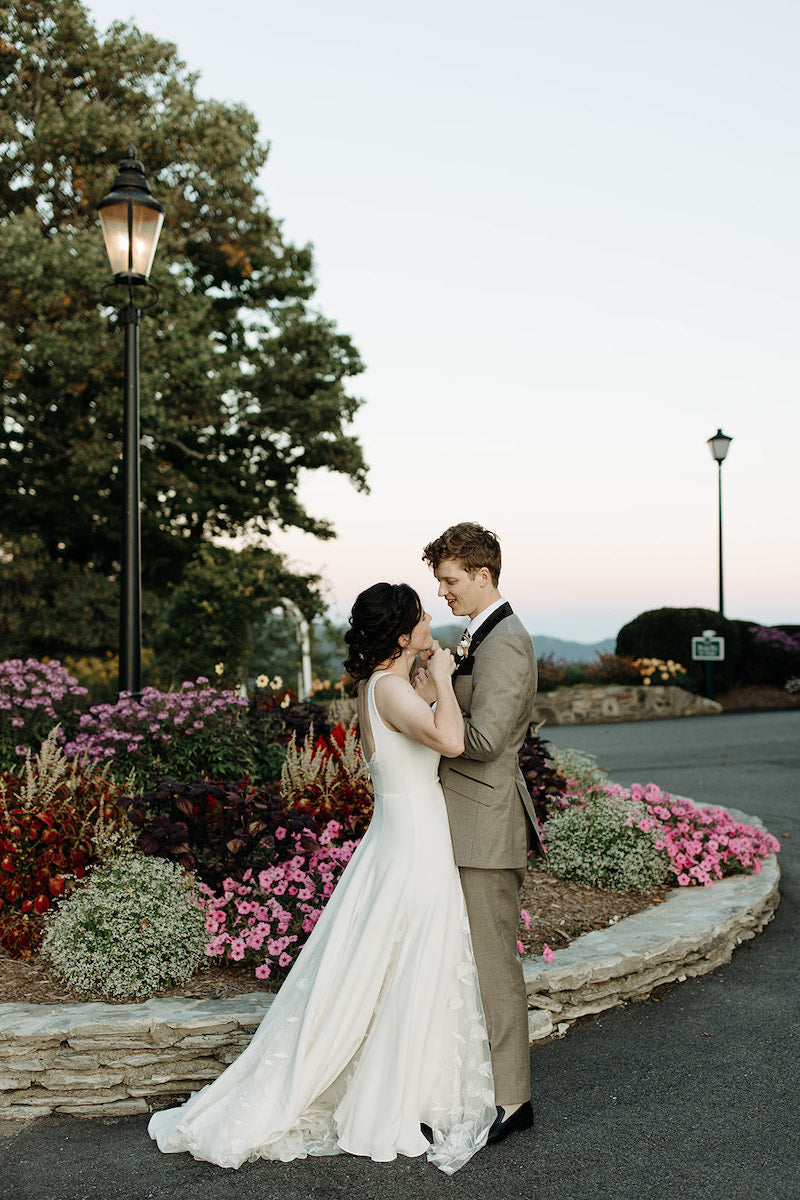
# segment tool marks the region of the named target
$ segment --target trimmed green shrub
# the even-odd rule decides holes
[[[685,667],[697,690],[702,691],[705,683],[705,668],[703,663],[691,661],[691,639],[709,628],[725,638],[725,660],[714,665],[714,689],[720,693],[739,680],[741,647],[740,622],[728,620],[717,612],[701,608],[664,608],[643,612],[619,631],[616,648],[617,655],[638,658],[646,657],[677,661]]]

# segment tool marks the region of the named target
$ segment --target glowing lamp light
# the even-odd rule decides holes
[[[119,171],[108,194],[96,204],[110,265],[116,282],[131,285],[147,283],[152,266],[164,217],[164,208],[152,195],[141,163],[136,160],[136,148],[129,143],[126,156],[119,164]]]

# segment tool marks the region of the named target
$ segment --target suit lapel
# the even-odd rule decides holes
[[[504,602],[501,606],[492,613],[479,627],[470,641],[469,652],[461,661],[456,668],[455,675],[464,674],[471,674],[475,650],[489,633],[503,620],[512,614],[513,610],[508,602]]]

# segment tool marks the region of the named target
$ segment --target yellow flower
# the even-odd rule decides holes
[[[282,709],[288,708],[290,701],[290,697],[288,693],[279,704]]]
[[[268,676],[262,673],[263,674],[259,674],[256,680],[256,686],[259,688],[266,688],[269,684],[269,680]]]
[[[275,675],[268,685],[273,689],[271,690],[276,690],[280,689],[283,685],[283,680],[279,675]]]
[[[220,662],[215,665],[214,669],[216,676],[221,676],[224,672],[224,663]]]
[[[662,680],[667,681],[668,681],[670,677],[668,673],[662,671],[661,676]]]
[[[649,686],[651,682],[650,678],[646,676],[643,680],[643,685],[645,686]]]

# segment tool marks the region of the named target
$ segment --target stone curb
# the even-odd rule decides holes
[[[273,994],[255,991],[226,1000],[152,999],[139,1004],[115,1005],[95,1002],[73,1005],[0,1004],[0,1119],[30,1119],[56,1113],[90,1116],[130,1115],[175,1102],[217,1076],[244,1049],[272,1002]],[[759,932],[772,917],[777,906],[780,873],[775,855],[770,855],[757,875],[728,877],[707,888],[674,888],[662,905],[626,918],[606,930],[587,933],[556,954],[550,964],[528,957],[523,964],[529,1000],[529,1032],[531,1041],[566,1032],[574,1020],[646,995],[653,987],[707,972],[730,960],[734,947]],[[764,827],[758,819],[729,809],[735,819]]]
[[[585,934],[555,954],[551,963],[527,957],[523,966],[529,1002],[529,1034],[532,1041],[557,1033],[563,1035],[574,1020],[646,996],[656,986],[704,974],[729,961],[736,946],[758,933],[772,919],[779,902],[780,871],[776,854],[771,854],[756,874],[729,876],[707,887],[678,887],[671,889],[663,903],[618,921],[607,929]],[[738,821],[764,828],[762,821],[734,809],[726,810]]]

